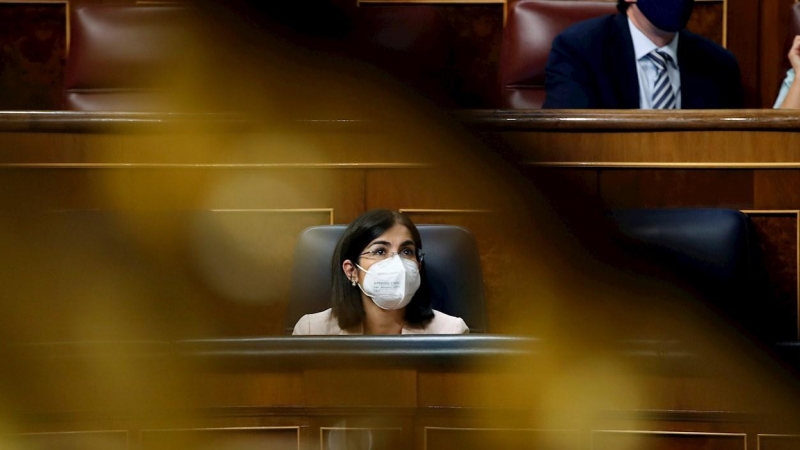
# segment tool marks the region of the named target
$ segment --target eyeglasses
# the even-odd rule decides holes
[[[391,258],[395,255],[399,255],[401,258],[421,263],[423,260],[425,254],[421,250],[417,250],[410,248],[403,249],[398,252],[390,252],[383,248],[378,248],[376,249],[370,250],[360,254],[360,256],[370,259],[377,260],[383,260]]]

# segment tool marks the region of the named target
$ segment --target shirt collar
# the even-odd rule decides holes
[[[660,48],[658,47],[632,23],[629,17],[628,19],[628,23],[633,43],[635,56],[637,61],[644,57],[655,49],[659,49],[667,54],[671,57],[673,62],[676,67],[678,66],[678,53],[677,51],[678,47],[679,33],[676,33],[675,36],[670,43],[665,46]]]

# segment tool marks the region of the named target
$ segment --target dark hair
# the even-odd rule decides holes
[[[352,222],[346,229],[335,249],[332,261],[332,313],[337,319],[340,328],[347,329],[361,324],[365,316],[360,289],[353,286],[341,267],[346,259],[356,264],[361,254],[370,243],[396,224],[404,225],[410,232],[418,250],[422,250],[422,242],[418,229],[408,217],[397,211],[378,209],[364,213]],[[411,324],[423,324],[433,317],[429,287],[424,266],[420,266],[421,285],[405,309],[405,321]]]
[[[624,0],[618,0],[617,3],[617,8],[620,12],[621,13],[625,13],[627,10],[630,4]]]

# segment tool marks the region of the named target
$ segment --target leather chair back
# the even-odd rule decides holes
[[[83,111],[157,111],[169,109],[166,86],[175,82],[175,72],[185,68],[190,46],[189,28],[192,17],[191,8],[176,6],[95,5],[88,5],[73,9],[70,18],[71,39],[65,70],[64,95],[64,109]]]
[[[541,109],[545,99],[545,69],[552,43],[557,35],[570,26],[578,22],[603,15],[616,13],[616,1],[538,0],[509,0],[507,7],[507,20],[502,39],[499,73],[501,108],[514,109]]]
[[[631,248],[640,255],[661,266],[665,266],[689,282],[693,288],[719,310],[760,333],[770,332],[761,328],[770,321],[763,319],[773,313],[768,310],[767,292],[761,254],[749,218],[740,211],[723,209],[638,209],[615,211],[610,215]]]
[[[430,286],[434,309],[463,318],[473,333],[486,332],[486,317],[482,273],[476,241],[469,231],[461,227],[446,225],[417,225],[422,239],[425,254],[423,270]],[[331,262],[335,247],[345,229],[345,225],[310,227],[302,232],[295,247],[289,304],[285,324],[285,332],[290,335],[294,326],[302,315],[322,311],[330,307],[332,275]]]

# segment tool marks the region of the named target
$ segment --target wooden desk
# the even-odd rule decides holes
[[[528,338],[489,336],[380,337],[274,338],[157,342],[60,343],[3,347],[3,361],[12,362],[0,371],[7,434],[4,438],[29,449],[39,445],[84,447],[98,444],[109,449],[197,448],[208,445],[239,449],[262,448],[334,449],[344,441],[360,449],[367,441],[389,448],[449,449],[454,448],[496,448],[500,445],[534,449],[610,449],[622,447],[674,449],[703,448],[744,450],[761,442],[761,449],[781,449],[797,443],[798,417],[782,400],[792,391],[775,383],[761,383],[764,369],[781,381],[783,376],[766,368],[740,367],[752,357],[742,348],[734,359],[704,353],[697,344],[674,341],[624,341],[602,348],[559,347],[557,343]]]

